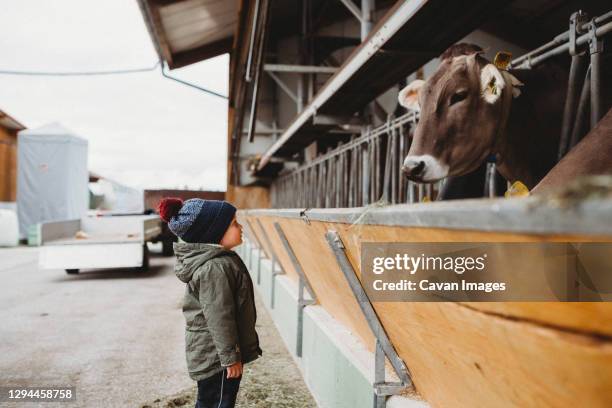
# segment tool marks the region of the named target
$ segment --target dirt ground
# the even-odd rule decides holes
[[[263,351],[263,356],[245,367],[236,406],[240,408],[308,408],[316,406],[296,366],[267,311],[256,293],[256,299],[258,315],[257,329]],[[195,383],[193,387],[186,389],[179,393],[143,404],[140,408],[167,408],[194,407],[197,390]]]

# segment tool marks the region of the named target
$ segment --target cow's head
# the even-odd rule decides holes
[[[398,100],[401,105],[409,109],[416,109],[420,111],[420,117],[408,155],[404,159],[402,169],[409,179],[420,182],[433,182],[448,176],[462,175],[474,170],[491,154],[498,130],[498,124],[502,115],[502,95],[513,88],[506,83],[510,79],[516,86],[519,82],[508,74],[503,75],[496,67],[481,56],[482,51],[477,45],[459,44],[448,49],[441,57],[441,63],[438,69],[427,81],[415,80],[399,92]]]

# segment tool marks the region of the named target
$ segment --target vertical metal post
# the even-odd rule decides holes
[[[408,191],[407,198],[407,199],[409,203],[416,203],[418,198],[415,192],[415,183],[411,181],[408,181],[407,186]]]
[[[398,202],[397,198],[398,194],[398,177],[400,177],[399,171],[400,167],[398,161],[397,138],[397,132],[394,128],[390,140],[392,145],[391,150],[391,154],[392,158],[391,163],[391,201],[394,205]]]
[[[370,149],[369,144],[365,143],[366,144],[361,145],[362,153],[362,161],[363,165],[362,170],[363,179],[362,188],[362,203],[363,207],[369,203],[369,195],[370,173]],[[369,133],[369,129],[364,132],[362,130],[362,138],[366,138]],[[365,148],[365,152],[363,151]]]
[[[568,87],[563,117],[561,138],[559,143],[558,160],[560,160],[564,156],[568,149],[568,145],[572,129],[572,125],[574,122],[579,89],[580,85],[579,79],[583,78],[584,72],[584,59],[582,55],[573,55],[571,62]]]
[[[406,141],[405,139],[404,126],[400,126],[398,134],[399,141],[398,158],[398,166],[395,168],[398,173],[398,180],[399,184],[398,201],[401,202],[405,202],[406,200],[405,192],[407,185],[407,181],[404,177],[400,169],[400,164],[403,163],[404,157],[404,153]]]
[[[425,197],[430,201],[432,200],[433,190],[432,185],[431,183],[427,183],[426,185],[425,183]]]
[[[307,61],[307,48],[308,25],[308,0],[301,0],[301,11],[301,28],[299,40],[300,63],[304,65]],[[306,93],[305,74],[301,73],[297,73],[297,113],[302,112],[305,106]]]
[[[591,128],[592,130],[601,118],[601,57],[603,49],[603,41],[597,37],[596,32],[597,27],[594,20],[592,20],[589,27],[590,40],[589,43],[589,48],[591,63],[591,77],[590,81],[591,85]]]
[[[283,274],[284,271],[277,272],[276,266],[278,261],[277,262],[277,257],[273,247],[265,229],[264,228],[260,220],[257,218],[256,220],[262,232],[262,235],[271,253],[269,254],[271,258],[271,295],[270,304],[272,309],[274,308],[275,300],[275,284],[276,278],[275,280],[276,275]]]
[[[259,35],[254,63],[255,67],[254,80],[255,80],[252,93],[248,132],[248,141],[252,143],[254,141],[257,113],[259,90],[259,85],[263,63],[266,38],[266,29],[268,18],[269,0],[263,0],[262,9],[261,32],[257,29],[256,31]]]
[[[249,43],[249,50],[247,59],[247,63],[245,75],[245,82],[251,82],[252,76],[252,67],[253,55],[256,33],[259,11],[259,4],[260,0],[256,0],[254,7],[254,14],[252,22],[250,38]]]
[[[258,241],[257,235],[256,235],[254,230],[248,218],[244,224],[252,237],[252,242],[257,244],[256,245],[258,253],[257,262],[257,270],[256,281],[258,285],[261,283],[261,245]],[[250,261],[249,267],[252,267],[251,262],[253,261]],[[252,258],[252,250],[251,252],[251,260]]]
[[[492,198],[496,197],[496,164],[492,162],[487,162],[486,166],[485,181],[485,196]]]
[[[375,345],[375,363],[374,384],[375,388],[378,385],[385,383],[385,356],[380,341],[376,338]],[[386,404],[386,395],[380,395],[376,392],[374,392],[374,400],[373,404],[375,408],[385,408]]]
[[[361,41],[363,42],[366,38],[370,32],[372,28],[372,12],[374,5],[375,0],[361,0]]]
[[[582,53],[578,52],[576,41],[578,34],[582,34],[580,27],[584,24],[587,17],[581,10],[571,15],[569,25],[569,52],[571,56],[571,61],[567,92],[564,110],[561,134],[558,153],[558,162],[565,155],[568,150],[568,145],[573,127],[578,96],[578,90],[580,86],[579,80],[583,78],[585,65],[586,61]]]
[[[298,285],[298,324],[296,338],[296,355],[301,358],[302,355],[303,331],[303,311],[304,307],[316,303],[316,298],[314,292],[298,260],[279,223],[275,221],[274,226],[278,234],[297,273],[299,278]],[[307,300],[304,296],[304,287],[308,290],[311,299]]]
[[[587,113],[590,97],[590,67],[589,67],[585,76],[576,115],[576,118],[571,137],[569,148],[571,150],[580,140],[585,133],[585,130],[587,118]]]

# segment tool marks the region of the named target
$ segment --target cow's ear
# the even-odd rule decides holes
[[[416,110],[420,110],[420,106],[419,104],[418,97],[420,90],[425,82],[425,81],[418,79],[413,81],[401,90],[398,95],[398,100],[399,104],[407,109]]]
[[[502,93],[502,91],[505,86],[505,81],[499,69],[492,64],[487,64],[482,68],[480,77],[481,87],[481,92],[486,102],[493,104],[498,100]]]

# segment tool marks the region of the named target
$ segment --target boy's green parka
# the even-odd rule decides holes
[[[192,379],[198,381],[206,378],[237,362],[248,363],[259,357],[262,353],[255,328],[256,314],[252,281],[245,265],[236,253],[216,244],[190,243],[179,242],[173,245],[177,260],[174,271],[179,279],[187,284],[184,300],[183,311],[186,321],[186,355],[189,374]]]

